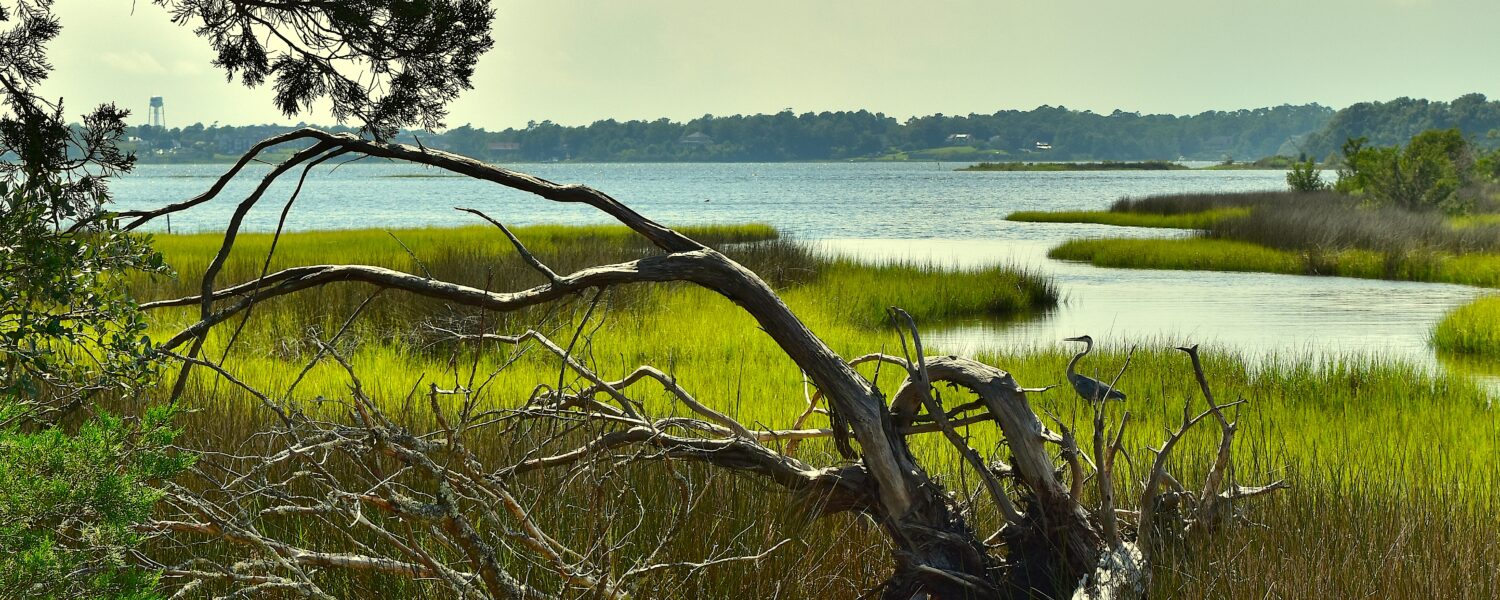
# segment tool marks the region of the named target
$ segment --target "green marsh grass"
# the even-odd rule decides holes
[[[1432,335],[1432,345],[1440,351],[1500,361],[1500,296],[1486,296],[1451,311],[1436,325]]]
[[[1021,222],[1069,223],[1086,223],[1123,226],[1157,228],[1203,229],[1220,220],[1247,215],[1251,210],[1241,207],[1228,207],[1192,213],[1167,214],[1103,211],[1020,211],[1009,214],[1005,220]]]
[[[900,263],[869,265],[822,255],[781,239],[727,247],[727,252],[766,278],[814,329],[834,339],[885,339],[886,306],[902,306],[923,322],[963,318],[1013,318],[1055,306],[1058,294],[1048,278],[1002,268],[955,270]],[[627,369],[646,362],[677,367],[685,381],[713,386],[743,378],[741,357],[749,350],[740,337],[755,337],[755,322],[723,297],[687,285],[641,285],[612,289],[602,302],[606,317],[593,345],[597,359],[610,368]],[[490,228],[392,231],[412,252],[411,256],[385,232],[292,233],[282,238],[276,268],[300,264],[359,262],[403,270],[493,290],[513,290],[545,282],[518,259],[503,237]],[[449,347],[439,342],[429,325],[461,330],[479,326],[480,314],[473,310],[387,292],[372,301],[348,335],[355,343],[353,358],[372,372],[366,383],[385,392],[405,391],[417,374],[445,373]],[[330,334],[374,291],[367,285],[335,285],[269,301],[256,309],[233,354],[251,382],[274,389],[289,382],[296,373],[285,364],[313,354],[305,338],[311,332]],[[517,228],[516,233],[538,257],[560,272],[656,253],[620,228]],[[165,258],[182,274],[176,279],[140,280],[138,294],[151,299],[191,294],[204,262],[198,257],[217,248],[217,236],[160,236]],[[260,272],[269,236],[243,235],[220,280],[225,284],[249,280]],[[551,307],[511,316],[488,315],[487,328],[517,332],[545,321],[567,334],[569,312],[558,318]],[[195,320],[196,308],[186,307],[155,312],[154,332],[167,336]],[[307,384],[309,393],[338,394],[343,384],[333,366],[323,364]],[[527,360],[512,366],[511,371],[543,380],[555,368],[548,360]],[[756,350],[800,385],[789,361],[769,344]],[[211,332],[207,348],[218,353],[234,329],[224,326]],[[713,236],[741,241],[765,237],[766,229],[755,235],[725,227]],[[741,388],[746,397],[770,396],[771,392],[754,383]],[[868,352],[862,345],[835,346],[841,353]],[[713,230],[686,231],[706,241]],[[750,414],[751,421],[780,414]],[[586,297],[567,304],[576,309]]]
[[[1055,259],[1085,261],[1100,267],[1226,271],[1246,271],[1297,274],[1306,273],[1305,265],[1296,254],[1242,242],[1191,238],[1187,239],[1084,239],[1067,241],[1049,251],[1048,256]]]
[[[1378,360],[1281,357],[1248,368],[1241,357],[1207,350],[1204,361],[1217,396],[1251,400],[1240,412],[1236,481],[1247,486],[1286,477],[1295,488],[1277,497],[1245,506],[1245,517],[1267,527],[1237,527],[1226,540],[1170,554],[1157,568],[1153,598],[1214,598],[1402,596],[1420,589],[1435,597],[1492,597],[1497,590],[1500,425],[1489,393],[1470,381]],[[693,576],[668,571],[642,585],[652,598],[786,597],[855,598],[887,576],[886,546],[879,529],[847,515],[807,522],[798,516],[791,498],[758,480],[680,464],[673,473],[691,478],[702,495],[684,530],[694,534],[669,543],[660,560],[702,560],[708,547],[749,553],[789,536],[794,543],[757,564],[730,564]],[[654,364],[674,374],[701,401],[757,427],[787,428],[804,403],[803,379],[793,363],[729,300],[690,286],[622,288],[605,297],[579,352],[607,379],[643,364]],[[866,265],[815,255],[790,242],[771,240],[727,249],[770,280],[810,327],[846,358],[874,351],[899,352],[900,343],[884,321],[884,306],[904,306],[925,326],[958,316],[1010,315],[1050,305],[1045,279],[1001,269],[952,272],[913,264]],[[372,301],[366,316],[340,344],[370,391],[393,416],[419,432],[435,427],[423,402],[408,395],[418,381],[450,385],[488,377],[509,355],[508,351],[454,346],[424,333],[423,320],[471,331],[481,326],[481,315],[388,292]],[[382,232],[323,232],[286,236],[280,265],[365,261],[505,289],[538,283],[493,229],[395,231],[421,264]],[[605,480],[536,476],[515,485],[545,527],[573,546],[638,531],[622,552],[641,557],[666,526],[665,510],[612,522],[599,515],[631,514],[637,505],[627,486],[647,502],[678,497],[674,476],[658,464],[641,464]],[[225,366],[240,378],[269,390],[285,389],[312,351],[303,341],[310,332],[326,337],[372,290],[352,284],[297,298],[280,299],[255,312]],[[1110,410],[1132,412],[1125,444],[1140,458],[1180,416],[1182,401],[1199,396],[1186,357],[1160,340],[1144,340],[1120,386],[1131,398]],[[269,428],[275,419],[247,395],[199,368],[188,386],[185,446],[246,452],[265,442],[252,433]],[[516,233],[557,270],[654,252],[615,229],[519,228]],[[482,391],[481,408],[516,407],[539,381],[558,381],[558,361],[532,352],[504,369]],[[1059,383],[1072,348],[1046,347],[979,356],[1031,387]],[[180,280],[139,281],[150,298],[186,293],[218,240],[159,237],[169,262],[183,271]],[[483,317],[485,330],[510,332],[535,325],[561,339],[573,335],[588,297],[568,301],[560,310]],[[334,595],[356,597],[431,595],[419,582],[327,571],[323,576]],[[295,397],[304,410],[337,414],[349,384],[342,370],[326,363],[314,369]],[[974,483],[941,437],[920,436],[913,450],[955,490]],[[1198,481],[1217,431],[1201,426],[1184,440],[1172,468],[1185,481]],[[1055,413],[1089,439],[1088,413],[1064,386],[1032,398],[1035,408]],[[259,272],[267,239],[244,237],[223,282],[240,282]],[[547,437],[520,430],[502,443],[474,445],[483,458],[501,465]],[[1124,360],[1123,341],[1110,341],[1084,361],[1081,370],[1107,378]],[[343,533],[308,529],[288,518],[279,531],[317,545],[342,547]],[[644,385],[631,393],[657,414],[681,413],[661,390]],[[967,427],[973,446],[987,451],[1001,441],[995,426]],[[831,445],[815,440],[798,457],[813,463],[833,463]],[[193,311],[175,310],[156,315],[159,332],[176,331]],[[897,372],[863,370],[888,391],[901,383]],[[223,327],[210,337],[206,353],[218,358],[230,333]],[[526,580],[544,585],[551,577],[508,557]],[[998,526],[997,516],[982,512],[975,525],[983,532]],[[1125,497],[1141,473],[1127,469]],[[947,403],[962,402],[964,394],[943,390]],[[742,241],[747,237],[726,229],[719,235]]]
[[[1179,239],[1088,239],[1070,240],[1050,250],[1048,256],[1056,259],[1088,262],[1096,266],[1116,268],[1256,272],[1458,284],[1492,288],[1500,287],[1500,254],[1475,254],[1457,255],[1435,252],[1417,252],[1396,256],[1358,249],[1329,252],[1280,250],[1246,242],[1199,238]]]

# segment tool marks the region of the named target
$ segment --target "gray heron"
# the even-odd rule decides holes
[[[1075,368],[1080,359],[1092,350],[1093,341],[1090,335],[1084,335],[1079,337],[1067,338],[1063,341],[1080,342],[1085,344],[1085,348],[1074,356],[1068,364],[1066,374],[1069,382],[1075,390],[1082,398],[1091,402],[1096,402],[1102,399],[1109,400],[1124,400],[1126,395],[1117,390],[1111,389],[1108,385],[1090,377],[1076,373]]]

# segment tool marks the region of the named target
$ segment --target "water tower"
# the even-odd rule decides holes
[[[163,97],[158,96],[150,98],[149,107],[148,124],[153,127],[165,129],[164,110],[164,104]]]

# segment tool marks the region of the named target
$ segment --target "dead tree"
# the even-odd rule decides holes
[[[466,343],[548,351],[588,385],[569,390],[540,385],[531,401],[505,414],[446,412],[436,398],[465,390],[428,390],[439,430],[416,434],[383,415],[361,389],[355,372],[348,422],[320,422],[299,414],[294,403],[252,390],[281,420],[282,451],[247,462],[236,477],[219,481],[220,497],[176,489],[168,501],[182,518],[157,522],[154,531],[210,536],[244,545],[262,558],[233,568],[174,565],[167,574],[190,581],[223,581],[324,595],[307,571],[316,568],[362,569],[438,581],[462,597],[534,598],[551,596],[514,578],[496,556],[507,546],[550,568],[563,587],[615,598],[630,594],[630,577],[612,576],[590,563],[590,553],[567,547],[539,527],[508,490],[509,482],[525,474],[632,456],[633,460],[680,459],[764,478],[801,497],[812,516],[852,511],[876,521],[889,538],[893,570],[881,593],[889,599],[1048,597],[1139,597],[1147,587],[1152,553],[1170,537],[1211,531],[1226,520],[1232,502],[1283,487],[1236,488],[1228,475],[1235,424],[1213,397],[1194,348],[1186,348],[1208,407],[1198,413],[1186,402],[1182,423],[1158,449],[1140,497],[1123,501],[1115,498],[1115,464],[1128,414],[1108,436],[1102,409],[1097,409],[1091,462],[1068,428],[1048,429],[1028,403],[1028,391],[1001,369],[957,356],[925,356],[914,320],[894,310],[911,347],[907,356],[872,354],[849,361],[830,350],[757,275],[719,252],[637,213],[604,193],[580,185],[562,185],[440,151],[306,129],[269,139],[256,146],[202,195],[158,210],[123,213],[128,229],[212,199],[261,151],[283,144],[311,144],[271,170],[237,208],[197,295],[149,303],[147,307],[197,306],[200,320],[158,346],[180,358],[183,371],[208,367],[235,381],[232,374],[199,356],[208,329],[266,300],[324,285],[362,283],[493,311],[512,311],[625,284],[685,282],[719,293],[750,315],[816,387],[807,413],[789,430],[754,429],[699,402],[670,375],[648,365],[612,381],[539,332],[459,334]],[[560,274],[545,266],[508,228],[488,217],[547,283],[521,291],[488,291],[369,265],[298,266],[221,288],[216,276],[232,251],[244,216],[277,178],[340,156],[371,156],[425,165],[566,203],[582,203],[604,212],[659,248],[663,255]],[[530,453],[508,465],[483,464],[466,442],[501,430],[492,425],[518,419],[594,423],[597,433],[571,449]],[[912,454],[908,437],[923,432],[940,432],[982,480],[988,504],[1005,522],[993,536],[971,527],[973,503],[959,503]],[[300,547],[257,527],[256,520],[289,513],[316,515],[369,531],[385,541],[384,551],[360,542],[338,552]],[[1167,471],[1167,459],[1188,428],[1211,416],[1222,430],[1220,447],[1204,484],[1190,491]],[[337,454],[384,457],[393,471],[369,472],[363,482],[345,482],[322,467],[325,458]],[[631,395],[630,387],[653,381],[694,414],[690,417],[653,418]],[[831,436],[845,459],[828,465],[807,464],[772,443]],[[1004,433],[1005,458],[980,455],[954,428],[990,420]],[[870,361],[904,369],[906,379],[889,399],[855,369]],[[945,406],[938,384],[965,389],[979,400],[960,406]],[[819,400],[825,402],[833,426],[816,430],[803,427]],[[248,514],[246,499],[269,494],[284,501]],[[1086,462],[1092,464],[1100,505],[1086,502]],[[671,567],[646,561],[626,575]],[[336,350],[318,354],[342,362]],[[388,527],[394,517],[405,530]]]

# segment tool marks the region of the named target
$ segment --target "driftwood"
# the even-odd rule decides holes
[[[1209,408],[1197,415],[1187,402],[1182,423],[1158,449],[1140,498],[1119,504],[1113,481],[1128,413],[1110,437],[1102,407],[1096,407],[1092,453],[1084,451],[1068,427],[1046,428],[1013,376],[993,366],[955,356],[925,356],[916,324],[906,313],[892,311],[910,344],[907,357],[876,354],[845,361],[809,330],[762,279],[718,251],[660,225],[594,188],[554,183],[445,152],[305,129],[261,142],[201,196],[156,210],[121,213],[129,229],[213,199],[259,152],[283,144],[311,144],[271,170],[239,207],[196,295],[146,304],[147,308],[197,306],[199,321],[158,345],[183,363],[176,395],[190,368],[211,368],[259,398],[283,425],[270,435],[281,450],[269,454],[218,458],[212,493],[174,487],[166,500],[174,517],[153,523],[147,531],[217,539],[242,547],[258,558],[233,564],[199,561],[167,566],[166,575],[189,588],[209,584],[327,597],[312,574],[315,569],[365,570],[426,580],[464,598],[547,598],[567,589],[623,599],[638,577],[666,569],[699,569],[730,561],[756,560],[781,546],[742,556],[717,556],[693,563],[663,563],[649,555],[624,571],[599,567],[609,550],[570,548],[542,529],[510,490],[515,479],[551,470],[573,474],[584,465],[683,460],[764,478],[800,497],[809,516],[855,511],[879,524],[890,540],[893,571],[880,594],[889,599],[1048,597],[1106,598],[1139,597],[1148,587],[1152,553],[1169,538],[1210,531],[1227,521],[1229,503],[1283,487],[1242,488],[1228,484],[1234,425],[1215,401],[1194,348],[1186,348]],[[267,299],[325,285],[357,282],[493,311],[512,311],[615,285],[684,281],[720,294],[747,312],[800,368],[813,389],[804,412],[786,431],[750,427],[701,403],[669,374],[646,365],[613,381],[540,332],[451,334],[454,339],[500,352],[546,351],[584,384],[568,388],[542,383],[528,403],[503,412],[477,412],[469,389],[429,387],[426,396],[439,430],[415,433],[383,414],[328,339],[315,359],[344,363],[352,384],[349,421],[321,421],[303,414],[291,401],[249,388],[218,365],[199,357],[207,331]],[[245,215],[275,179],[341,155],[379,157],[426,165],[562,202],[587,204],[613,217],[661,250],[663,255],[560,274],[545,266],[507,227],[479,211],[465,209],[494,224],[547,283],[523,291],[488,291],[377,267],[342,265],[295,267],[222,288],[217,281]],[[909,435],[940,432],[981,480],[987,502],[1003,519],[1003,527],[987,537],[971,527],[976,503],[957,501],[910,452]],[[567,450],[529,452],[506,464],[487,464],[470,450],[475,443],[495,444],[521,421],[564,423],[580,442]],[[1211,471],[1200,489],[1189,491],[1167,472],[1167,458],[1187,430],[1211,415],[1223,434]],[[301,547],[257,524],[286,514],[308,517],[383,540],[380,547],[354,541],[338,551]],[[1004,434],[1005,462],[971,448],[955,428],[993,420]],[[652,381],[694,416],[654,418],[632,396],[633,386]],[[846,460],[825,465],[807,464],[793,454],[798,440],[832,436]],[[904,381],[889,400],[854,368],[864,362],[883,362],[905,371]],[[541,590],[510,573],[500,555],[520,555],[556,576],[554,586]],[[965,389],[979,400],[960,406],[945,406],[938,384]],[[354,481],[325,467],[332,460],[374,465]],[[806,427],[823,401],[831,427]],[[1102,502],[1091,506],[1083,500],[1090,477]],[[457,412],[439,400],[451,397],[463,399]]]

